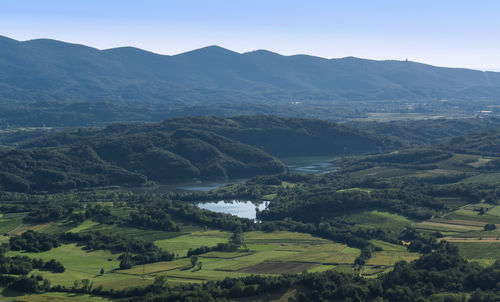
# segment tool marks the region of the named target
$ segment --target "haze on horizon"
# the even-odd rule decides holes
[[[3,1],[0,5],[0,34],[18,40],[46,38],[81,44],[103,49],[125,46],[132,46],[162,54],[175,54],[211,45],[217,45],[239,52],[246,52],[258,49],[265,49],[286,55],[306,54],[328,58],[334,58],[351,56],[381,60],[390,59],[415,61],[439,66],[471,68],[485,70],[500,70],[500,39],[500,2],[490,0],[476,1],[399,1],[391,0],[369,1],[322,1],[265,1],[261,0],[247,1],[200,0],[170,1],[151,0],[147,1],[92,0],[79,2],[59,0],[38,1],[34,0]]]

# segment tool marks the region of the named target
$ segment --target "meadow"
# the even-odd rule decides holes
[[[195,249],[202,245],[211,246],[227,241],[232,233],[219,230],[197,230],[187,233],[144,230],[139,229],[104,225],[86,220],[80,224],[71,228],[71,232],[85,232],[89,230],[103,230],[128,236],[142,236],[151,240],[158,246],[175,254],[177,258],[172,261],[164,261],[134,266],[129,269],[119,269],[118,253],[103,250],[87,251],[74,244],[65,244],[45,252],[33,253],[18,251],[9,251],[8,256],[23,255],[34,258],[41,258],[45,260],[58,259],[66,269],[64,273],[53,273],[45,271],[34,270],[31,274],[39,274],[46,278],[54,285],[75,286],[74,280],[78,280],[77,286],[81,285],[81,280],[88,279],[94,288],[100,286],[106,289],[119,289],[131,286],[151,284],[156,276],[165,274],[172,285],[189,282],[201,282],[213,280],[221,280],[227,277],[241,277],[253,274],[274,275],[285,273],[318,272],[329,270],[352,272],[354,260],[359,256],[361,250],[304,233],[284,231],[270,232],[254,231],[244,233],[245,246],[241,250],[233,252],[214,251],[199,255],[198,261],[202,263],[201,268],[192,266],[190,260],[186,255],[189,249]],[[406,252],[405,247],[376,242],[383,250],[375,255],[367,265],[368,269],[372,267],[384,267],[380,272],[387,270],[399,260],[410,260],[416,258],[416,254]],[[401,220],[399,217],[374,211],[371,215]],[[52,299],[57,301],[58,297],[47,296],[48,300]],[[30,301],[30,296],[21,298]],[[104,274],[100,273],[103,268]]]

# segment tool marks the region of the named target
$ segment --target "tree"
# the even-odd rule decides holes
[[[100,273],[100,275],[103,275],[105,271],[103,270],[105,269],[101,268]]]
[[[487,231],[495,230],[496,229],[496,225],[494,224],[488,224],[484,225],[484,230]]]
[[[193,268],[195,266],[198,261],[198,256],[196,255],[192,255],[190,258],[190,260]]]
[[[484,215],[485,213],[485,211],[483,207],[482,206],[479,210],[479,215]]]
[[[197,263],[198,269],[199,270],[203,269],[202,268],[202,262],[201,261]]]
[[[229,243],[232,249],[237,249],[242,245],[244,244],[243,235],[243,233],[241,227],[239,227],[235,229],[229,240]]]
[[[127,251],[123,256],[121,261],[120,264],[120,269],[128,269],[132,267],[132,264],[131,260],[130,255]]]
[[[90,284],[90,280],[88,279],[84,279],[81,281],[82,285],[82,289],[83,291],[87,291],[88,288]]]
[[[154,291],[158,293],[164,292],[168,287],[167,278],[165,275],[158,275],[160,276],[156,276],[154,281],[153,284]]]
[[[42,289],[46,291],[47,291],[51,288],[51,284],[49,280],[45,279],[43,280]]]

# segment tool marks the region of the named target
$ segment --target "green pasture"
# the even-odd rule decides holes
[[[475,221],[480,222],[485,224],[488,223],[493,223],[500,224],[500,216],[494,215],[498,210],[493,207],[493,214],[491,214],[489,210],[484,214],[480,215],[478,211],[475,211],[462,208],[452,212],[444,216],[444,218],[452,220],[456,220]]]
[[[197,248],[201,246],[215,246],[219,243],[223,243],[227,242],[231,234],[228,232],[216,230],[212,230],[206,231],[195,232],[171,238],[159,240],[154,241],[155,244],[161,248],[168,251],[180,256],[185,256],[190,248],[193,249]]]
[[[67,231],[69,232],[76,233],[84,231],[89,229],[99,224],[100,223],[90,220],[85,220],[79,225]]]
[[[366,169],[357,171],[349,174],[355,177],[375,177],[386,178],[406,176],[413,175],[419,172],[416,170],[396,168],[392,167],[377,166],[370,168]]]
[[[487,212],[488,215],[496,216],[500,217],[500,206],[493,206],[495,207],[491,207]],[[500,222],[500,219],[499,220]]]
[[[92,231],[98,231],[105,232],[111,234],[118,234],[125,237],[131,238],[136,237],[149,241],[162,240],[175,237],[186,233],[176,232],[168,232],[157,230],[147,229],[132,227],[128,227],[116,225],[96,224],[88,228],[84,228],[81,232]]]
[[[264,272],[268,266],[271,271],[277,271],[291,269],[308,264],[309,271],[313,272],[337,269],[345,270],[353,264],[356,257],[360,254],[361,250],[303,233],[282,231],[270,233],[256,231],[243,233],[248,251],[244,250],[233,252],[210,252],[198,256],[198,261],[202,262],[202,268],[191,267],[190,259],[182,258],[169,262],[162,262],[136,266],[130,269],[117,271],[117,273],[140,276],[144,274],[150,277],[157,274],[165,275],[173,282],[198,282],[223,279],[227,277],[239,277],[251,275],[253,267],[259,267]],[[189,247],[193,248],[202,245],[212,246],[219,242],[226,242],[230,233],[219,231],[205,231],[185,235],[155,242],[160,246],[179,253],[186,252]]]
[[[413,221],[403,216],[397,214],[381,211],[374,210],[370,211],[363,211],[345,215],[345,218],[355,223],[362,228],[380,228],[386,230],[396,231],[400,231],[406,227],[413,223]]]
[[[84,294],[64,293],[54,292],[50,292],[35,294],[29,294],[12,291],[3,291],[0,297],[0,301],[5,301],[28,302],[53,302],[76,301],[111,301],[111,300],[101,297]]]
[[[405,261],[409,262],[414,260],[420,257],[420,254],[416,253],[409,252],[405,246],[385,242],[378,240],[370,240],[374,245],[379,247],[383,250],[375,253],[375,255],[368,259],[367,264],[374,266],[393,266],[396,262],[401,261]]]
[[[244,233],[244,239],[246,243],[294,243],[298,244],[303,243],[315,243],[328,242],[328,240],[313,236],[309,234],[296,232],[283,231],[271,232],[253,231]]]
[[[65,244],[59,247],[55,248],[48,251],[39,253],[33,253],[14,251],[9,251],[7,255],[11,256],[16,255],[23,255],[32,258],[40,258],[45,260],[56,259],[64,265],[65,269],[65,273],[54,273],[34,270],[33,274],[40,274],[49,280],[54,285],[73,286],[73,281],[78,280],[89,279],[96,286],[101,285],[106,288],[123,288],[131,284],[148,284],[153,280],[143,280],[135,276],[124,274],[120,274],[115,272],[119,267],[118,254],[113,254],[108,251],[101,250],[89,252],[74,244]],[[100,276],[100,269],[104,269],[105,273]],[[134,279],[132,281],[124,279]]]
[[[463,183],[481,183],[492,184],[496,184],[500,183],[500,173],[484,173],[477,175],[466,178],[460,181]]]
[[[481,266],[487,266],[492,264],[496,261],[500,260],[500,241],[498,242],[453,242],[453,245],[456,245],[459,249],[460,255],[466,259],[470,261],[478,262]]]
[[[337,190],[337,192],[360,192],[369,193],[373,190],[372,189],[366,188],[360,188],[354,187],[356,188],[353,188]]]
[[[22,217],[5,218],[1,218],[0,221],[0,234],[4,234],[8,233],[21,226],[23,223],[22,221],[23,217],[21,216]]]

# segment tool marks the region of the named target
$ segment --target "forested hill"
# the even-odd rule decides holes
[[[118,103],[128,102],[145,103],[155,102],[182,103],[225,101],[244,103],[278,101],[373,100],[429,99],[450,98],[472,99],[480,97],[497,98],[500,92],[500,73],[438,67],[407,61],[377,61],[354,58],[328,59],[304,55],[284,56],[264,50],[242,53],[238,53],[216,46],[212,46],[172,56],[160,55],[130,47],[101,50],[81,45],[71,44],[53,40],[41,39],[22,42],[0,36],[0,101],[102,101]]]
[[[349,154],[378,151],[394,145],[393,141],[385,140],[359,130],[354,130],[334,123],[317,120],[280,118],[269,116],[231,118],[209,117],[189,117],[172,119],[154,124],[115,124],[102,129],[79,129],[53,133],[27,142],[18,147],[0,149],[0,188],[10,191],[53,191],[103,185],[139,185],[151,180],[164,183],[198,179],[231,178],[283,173],[287,168],[273,156]]]
[[[297,156],[320,155],[347,154],[378,151],[400,145],[397,140],[385,139],[383,135],[374,135],[336,123],[314,119],[288,118],[281,118],[273,116],[241,116],[230,118],[206,117],[185,117],[165,120],[160,124],[167,129],[176,129],[186,127],[198,129],[208,129],[226,137],[257,147],[275,156]]]
[[[404,120],[384,122],[349,122],[345,124],[346,126],[369,132],[375,135],[382,135],[409,145],[420,145],[445,143],[454,138],[485,132],[494,131],[500,131],[500,118],[496,117],[488,118],[451,119]]]
[[[44,147],[54,147],[85,142],[108,141],[110,137],[126,137],[132,135],[156,133],[181,133],[175,137],[190,136],[194,132],[212,133],[245,144],[250,145],[278,157],[297,156],[346,154],[372,152],[400,146],[397,140],[386,139],[381,135],[374,134],[344,126],[340,124],[316,119],[284,118],[273,116],[244,116],[229,118],[211,116],[209,117],[183,117],[164,120],[160,123],[142,124],[114,124],[102,129],[86,128],[60,132],[41,137],[21,144],[21,148]]]

